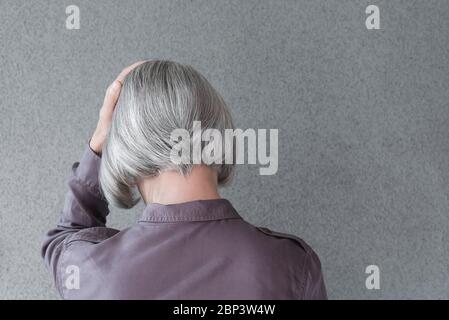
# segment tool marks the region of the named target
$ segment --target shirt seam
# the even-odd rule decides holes
[[[138,222],[151,223],[167,223],[188,222],[198,222],[217,221],[222,220],[239,219],[243,219],[240,217],[227,217],[219,216],[201,217],[195,216],[197,217],[185,218],[180,218],[176,219],[164,218],[159,219],[149,218],[142,218],[138,220]]]
[[[302,299],[306,299],[306,293],[308,278],[307,272],[307,268],[306,267],[309,260],[310,258],[311,260],[311,255],[309,250],[307,250],[306,253],[306,257],[304,260],[302,268],[302,275],[301,279],[302,279],[301,283],[302,291]]]

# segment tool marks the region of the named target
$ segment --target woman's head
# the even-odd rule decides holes
[[[217,129],[223,134],[225,129],[233,129],[233,124],[228,108],[220,95],[201,74],[191,67],[170,61],[158,60],[152,60],[144,63],[135,68],[125,79],[114,113],[110,131],[103,150],[100,172],[100,183],[102,191],[109,203],[119,207],[129,208],[135,205],[140,199],[136,186],[138,179],[156,176],[162,171],[171,170],[177,171],[183,175],[188,175],[194,164],[177,164],[171,160],[171,153],[174,143],[170,138],[173,131],[177,129],[185,129],[192,135],[193,121],[201,121],[201,129]],[[211,166],[217,173],[219,184],[224,184],[231,178],[234,168],[232,164],[217,164]]]

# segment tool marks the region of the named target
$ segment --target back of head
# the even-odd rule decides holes
[[[222,97],[201,74],[191,67],[170,61],[160,60],[152,60],[144,63],[135,68],[125,79],[120,96],[115,109],[111,126],[103,151],[99,177],[102,192],[110,204],[124,208],[131,208],[139,201],[140,195],[136,187],[136,179],[154,176],[165,170],[175,170],[184,175],[188,174],[194,164],[177,164],[172,161],[170,156],[174,143],[170,138],[172,132],[177,129],[187,130],[192,137],[193,121],[201,121],[201,129],[217,129],[224,135],[224,129],[234,129],[230,113]],[[215,164],[211,166],[217,171],[219,184],[224,184],[231,178],[234,168],[233,164]]]

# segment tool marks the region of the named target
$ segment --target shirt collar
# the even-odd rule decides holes
[[[175,204],[164,205],[157,203],[151,203],[146,206],[140,219],[138,220],[141,222],[176,222],[199,221],[205,221],[227,219],[242,219],[229,201],[225,199],[214,199],[212,200],[199,200]]]

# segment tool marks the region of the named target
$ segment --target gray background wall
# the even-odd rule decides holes
[[[444,0],[421,1],[120,1],[0,1],[0,7],[0,169],[0,298],[57,298],[49,276],[43,266],[39,253],[42,235],[55,224],[67,189],[65,183],[73,162],[77,161],[96,123],[105,88],[124,66],[143,58],[168,58],[195,65],[216,87],[231,106],[238,128],[279,128],[279,170],[276,176],[259,176],[257,166],[240,166],[236,182],[223,192],[246,219],[254,224],[297,235],[305,239],[321,257],[330,298],[448,298],[448,275],[449,111],[449,2]],[[121,228],[133,223],[143,208],[141,204],[131,211],[113,209],[110,218],[111,226]],[[381,269],[381,290],[365,289],[365,266],[376,263]],[[65,29],[65,6],[77,4],[81,11],[81,30]],[[380,6],[381,30],[366,30],[365,9],[369,3]]]

